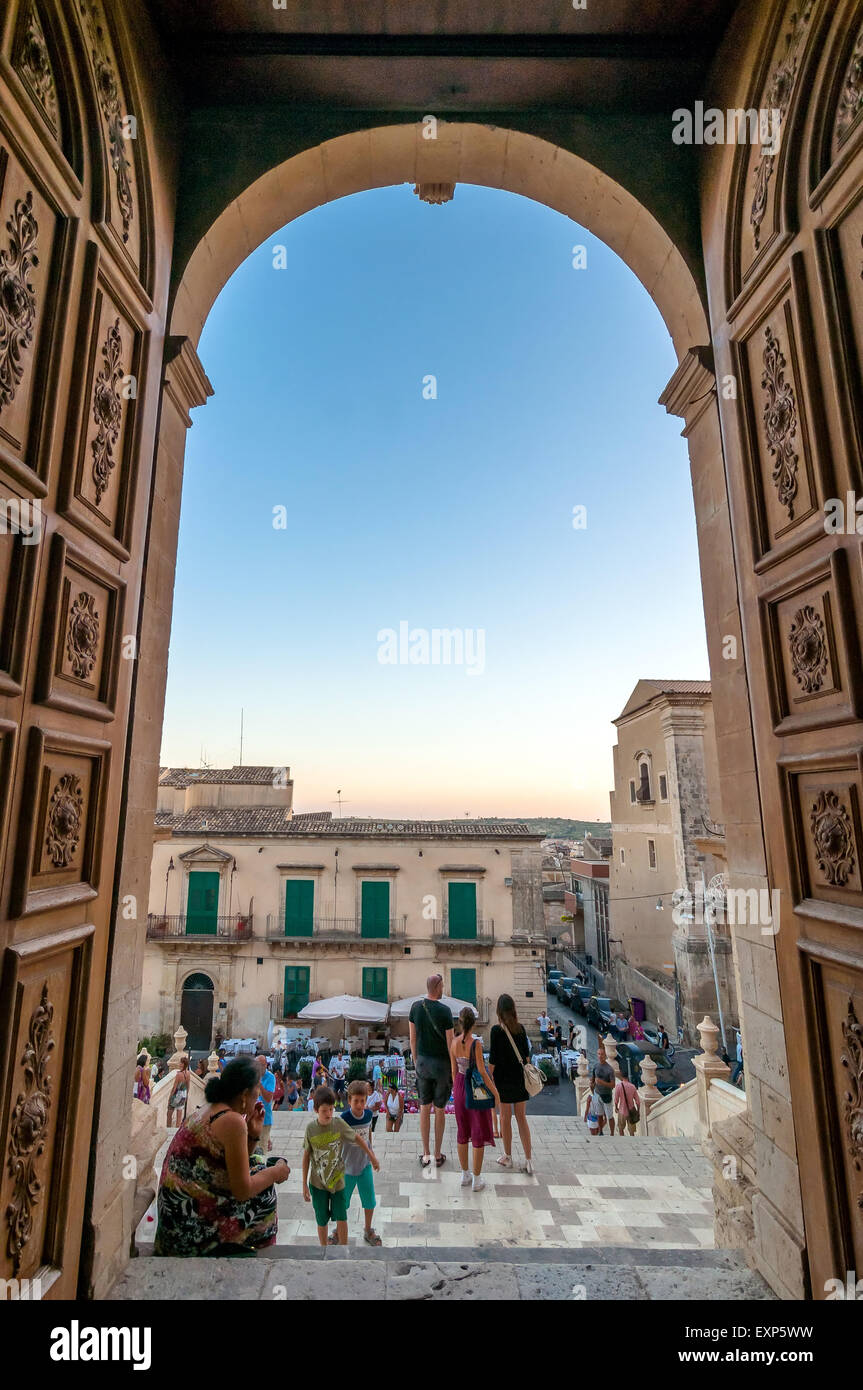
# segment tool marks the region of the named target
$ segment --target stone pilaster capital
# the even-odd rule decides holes
[[[165,340],[164,367],[164,377],[165,391],[177,408],[187,427],[192,423],[189,413],[191,409],[205,404],[209,397],[213,395],[213,388],[205,372],[191,339],[184,335],[171,335]]]
[[[712,346],[701,345],[690,349],[682,358],[660,397],[659,402],[668,412],[685,420],[684,438],[703,413],[716,398],[716,382]]]

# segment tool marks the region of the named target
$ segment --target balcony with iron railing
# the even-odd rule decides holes
[[[149,913],[147,921],[147,939],[151,941],[165,941],[173,944],[184,941],[196,945],[218,944],[247,941],[254,937],[254,917],[250,915],[235,914],[226,916],[190,915],[168,916]]]
[[[457,924],[446,918],[433,920],[433,940],[436,945],[455,948],[466,947],[488,947],[495,945],[494,919],[478,919],[474,922]]]
[[[319,944],[362,941],[363,945],[385,944],[390,941],[402,941],[406,933],[406,917],[390,919],[384,925],[363,923],[360,917],[333,918],[329,917],[315,917],[307,921],[292,923],[286,920],[282,914],[267,914],[266,939],[273,943],[306,943],[310,945]]]

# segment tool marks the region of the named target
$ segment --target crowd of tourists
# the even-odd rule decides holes
[[[382,1241],[374,1226],[376,1158],[373,1135],[383,1114],[388,1132],[399,1132],[404,1119],[404,1096],[394,1077],[387,1080],[377,1064],[369,1079],[347,1080],[348,1060],[342,1051],[314,1068],[307,1101],[297,1077],[284,1070],[281,1057],[220,1057],[218,1072],[207,1077],[204,1105],[189,1115],[190,1059],[182,1057],[169,1098],[169,1113],[178,1127],[164,1160],[157,1201],[156,1253],[166,1255],[244,1255],[274,1244],[278,1225],[276,1189],[292,1175],[286,1159],[271,1153],[274,1108],[308,1108],[310,1117],[304,1133],[301,1180],[303,1199],[311,1204],[319,1244],[347,1244],[348,1210],[356,1192],[364,1214],[363,1241],[375,1247]],[[528,1176],[534,1173],[527,1105],[542,1088],[542,1076],[533,1062],[531,1042],[510,994],[500,995],[486,1057],[473,1008],[464,1006],[456,1021],[442,999],[443,977],[434,974],[427,982],[427,995],[413,1004],[409,1018],[411,1055],[416,1069],[422,1168],[444,1166],[447,1107],[452,1096],[461,1186],[480,1193],[485,1185],[483,1166],[486,1150],[502,1147],[495,1160],[502,1169],[513,1169],[513,1133],[517,1130],[522,1153],[519,1165]],[[641,1110],[636,1086],[615,1074],[600,1040],[598,1059],[591,1073],[581,1115],[593,1136],[635,1134]],[[136,1092],[150,1084],[144,1053],[136,1066]]]

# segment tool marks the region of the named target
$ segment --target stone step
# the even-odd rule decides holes
[[[112,1301],[141,1301],[177,1299],[284,1301],[340,1300],[439,1301],[457,1300],[560,1301],[611,1299],[619,1301],[772,1300],[776,1297],[759,1276],[747,1268],[738,1252],[719,1250],[648,1250],[619,1246],[612,1249],[484,1251],[481,1261],[473,1249],[441,1248],[431,1260],[427,1249],[328,1248],[311,1255],[308,1247],[283,1246],[251,1259],[181,1259],[150,1257],[133,1260],[108,1295]]]

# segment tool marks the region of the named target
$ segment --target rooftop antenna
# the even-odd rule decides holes
[[[239,761],[239,766],[242,767],[243,763],[243,733],[244,711],[241,706],[240,744]]]
[[[337,789],[338,818],[341,819],[342,809],[342,804],[352,804],[349,802],[343,802],[342,795],[342,789]]]

